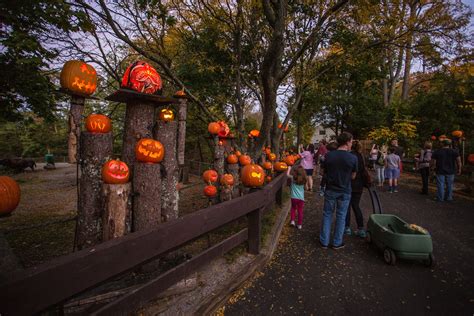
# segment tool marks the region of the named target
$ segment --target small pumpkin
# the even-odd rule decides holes
[[[235,155],[238,157],[240,157],[242,155],[240,151],[236,150],[238,151],[235,151]]]
[[[220,129],[220,125],[216,122],[211,122],[210,124],[209,122],[208,128],[208,132],[213,135],[217,135],[219,133]]]
[[[274,169],[279,172],[285,172],[288,168],[287,164],[284,162],[283,162],[279,161],[281,162],[276,162],[274,165]]]
[[[221,176],[220,183],[223,185],[231,186],[234,185],[234,178],[232,174],[225,174]]]
[[[90,65],[82,61],[76,60],[72,60],[66,62],[62,69],[60,76],[60,83],[62,88],[69,91],[74,92],[79,94],[90,95],[95,92],[97,85],[97,74],[95,69]]]
[[[136,61],[128,67],[122,79],[121,88],[131,89],[143,93],[150,94],[154,94],[158,92],[162,89],[162,83],[161,78],[157,71],[153,67],[147,63],[142,61]]]
[[[0,176],[0,216],[4,216],[9,214],[15,210],[18,205],[20,201],[21,193],[20,188],[16,181],[12,178],[7,176]]]
[[[271,170],[273,165],[272,164],[270,161],[267,161],[263,163],[262,166],[265,170]]]
[[[210,169],[212,170],[207,170],[203,173],[202,177],[205,183],[213,183],[217,182],[218,178],[218,174],[217,171]]]
[[[128,182],[130,174],[128,165],[124,162],[119,160],[110,160],[103,164],[102,171],[102,178],[104,183],[111,184],[123,184]]]
[[[244,185],[248,187],[259,187],[263,185],[265,180],[265,173],[262,167],[256,164],[249,164],[242,168],[241,173],[241,180],[243,184]]]
[[[250,137],[248,138],[258,138],[260,135],[260,131],[258,130],[251,130],[248,136]]]
[[[86,130],[92,133],[107,133],[111,131],[111,121],[106,115],[98,114],[91,114],[86,118],[85,123]]]
[[[168,122],[173,121],[175,116],[174,115],[173,111],[170,109],[165,108],[161,110],[159,115],[159,119],[162,121]]]
[[[245,166],[251,164],[251,160],[250,156],[246,155],[242,155],[239,157],[239,161],[240,165]]]
[[[277,160],[276,159],[276,154],[272,153],[271,153],[267,155],[268,160],[273,161]]]
[[[239,162],[239,160],[237,156],[238,155],[232,154],[227,157],[227,163],[230,164],[235,164]]]
[[[293,166],[295,164],[295,160],[293,156],[292,155],[288,155],[290,156],[286,156],[284,159],[284,162],[289,166]]]
[[[137,161],[152,163],[158,163],[162,161],[164,156],[165,149],[161,142],[153,139],[147,138],[143,138],[138,141],[135,148],[135,153]]]
[[[272,181],[272,177],[269,175],[265,177],[266,184],[267,183],[268,183]]]
[[[179,98],[179,97],[183,98],[181,97],[186,97],[186,94],[183,88],[182,90],[178,90],[175,94],[174,96]]]
[[[456,130],[452,132],[452,136],[459,138],[461,138],[463,136],[463,132],[459,130]]]
[[[467,158],[469,164],[474,165],[474,154],[469,154]]]
[[[206,185],[203,191],[205,196],[210,197],[208,198],[215,197],[217,194],[217,188],[213,185]]]

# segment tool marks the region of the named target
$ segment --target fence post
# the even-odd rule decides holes
[[[255,255],[260,253],[261,241],[261,237],[262,215],[262,209],[259,208],[255,210],[248,214],[248,252]]]
[[[281,207],[283,203],[283,184],[282,184],[276,193],[275,198],[277,205]]]

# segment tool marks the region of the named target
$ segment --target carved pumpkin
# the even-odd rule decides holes
[[[148,138],[143,138],[138,141],[135,150],[136,160],[143,162],[154,163],[158,163],[162,161],[164,156],[165,149],[161,142]]]
[[[272,168],[272,163],[269,161],[267,161],[263,163],[262,166],[265,170],[271,170]]]
[[[288,168],[287,164],[284,162],[276,162],[274,165],[274,169],[279,172],[283,172],[287,170]]]
[[[215,197],[217,194],[217,188],[213,185],[207,185],[206,187],[205,185],[204,192],[203,190],[205,196],[210,197],[208,198]]]
[[[19,203],[21,195],[20,188],[16,181],[10,177],[6,176],[0,176],[0,216],[8,215],[15,210]]]
[[[295,162],[295,161],[294,157],[290,155],[291,156],[288,156],[284,158],[284,162],[289,166],[293,166]]]
[[[227,163],[230,164],[234,164],[238,163],[239,160],[237,156],[238,155],[232,154],[227,157]]]
[[[474,165],[474,154],[469,154],[467,158],[467,159],[469,163],[469,164]]]
[[[151,66],[147,63],[142,61],[137,61],[130,65],[127,69],[122,79],[121,87],[134,90],[143,93],[150,94],[154,94],[162,89],[162,84],[161,78],[157,71]]]
[[[220,129],[220,125],[216,122],[210,122],[208,126],[208,130],[210,134],[217,135],[219,133]]]
[[[232,174],[225,174],[221,176],[220,183],[223,185],[231,186],[234,185],[234,178]]]
[[[260,131],[258,130],[251,130],[248,136],[250,137],[248,138],[258,138],[260,134]]]
[[[205,183],[213,183],[217,182],[218,178],[218,174],[217,171],[213,170],[206,170],[203,174],[203,176],[202,177]]]
[[[245,166],[251,164],[251,160],[250,156],[246,155],[241,155],[239,158],[239,163],[243,166]]]
[[[162,121],[169,122],[174,120],[174,114],[172,110],[164,108],[160,111],[159,118]]]
[[[130,174],[129,172],[129,168],[126,163],[119,160],[110,160],[103,164],[102,171],[102,178],[104,183],[111,184],[123,184],[128,182]]]
[[[219,137],[227,137],[229,135],[230,131],[230,130],[227,124],[223,121],[218,121],[217,123],[219,124],[220,128],[217,134],[218,134]]]
[[[452,132],[452,136],[459,138],[461,138],[463,136],[463,132],[459,130],[456,130]]]
[[[106,133],[110,132],[111,128],[111,121],[107,116],[100,114],[90,114],[86,119],[85,124],[86,130],[92,133]]]
[[[67,62],[66,62],[62,69],[60,76],[60,83],[62,88],[67,90],[71,92],[86,95],[90,95],[95,92],[97,84],[97,77],[96,70],[91,66],[82,61],[76,60],[72,60]]]
[[[276,154],[272,153],[271,153],[267,155],[267,158],[271,161],[275,161],[276,159]]]
[[[265,180],[265,173],[262,167],[258,165],[254,164],[249,164],[242,168],[241,173],[241,180],[244,185],[248,187],[259,187],[263,185]]]

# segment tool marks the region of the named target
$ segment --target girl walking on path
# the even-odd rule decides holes
[[[420,154],[418,160],[417,159],[418,168],[420,172],[422,180],[422,187],[421,194],[428,195],[428,188],[430,169],[430,164],[432,156],[432,143],[428,141],[424,143],[424,147],[420,152]]]
[[[389,152],[389,154],[385,159],[386,176],[389,180],[389,193],[398,192],[398,180],[400,176],[401,160],[400,156],[399,156],[394,152],[396,151],[395,147],[390,147]]]
[[[378,145],[376,145],[375,149],[377,152],[377,156],[374,163],[374,167],[376,174],[378,187],[383,187],[385,177],[384,173],[385,167],[385,157],[386,155],[382,151]]]
[[[295,167],[297,168],[288,167],[287,173],[288,177],[291,181],[290,189],[291,193],[291,198],[290,225],[295,226],[296,211],[297,213],[298,211],[297,226],[298,229],[302,229],[303,214],[304,202],[304,190],[307,179],[306,170],[301,166]]]
[[[312,191],[313,185],[313,173],[314,167],[313,163],[314,153],[314,146],[313,144],[309,144],[306,149],[307,150],[303,150],[303,146],[301,145],[300,144],[299,152],[302,158],[301,165],[304,169],[306,173],[307,177],[307,181],[305,187],[308,191]]]

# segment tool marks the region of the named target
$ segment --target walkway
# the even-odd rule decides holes
[[[425,196],[419,195],[415,189],[402,185],[399,193],[391,194],[384,192],[380,194],[384,212],[398,215],[409,223],[416,223],[428,229],[432,234],[437,265],[433,270],[420,263],[398,260],[396,266],[390,266],[385,263],[381,253],[356,236],[345,237],[346,248],[339,250],[324,250],[318,247],[318,236],[322,211],[322,198],[313,194],[307,194],[303,227],[301,231],[286,226],[282,239],[272,261],[233,304],[229,303],[224,309],[225,315],[270,315],[279,314],[302,315],[425,315],[472,315],[474,311],[474,202],[460,198],[450,204],[434,202]],[[362,205],[367,219],[371,208],[368,194],[364,193]]]

